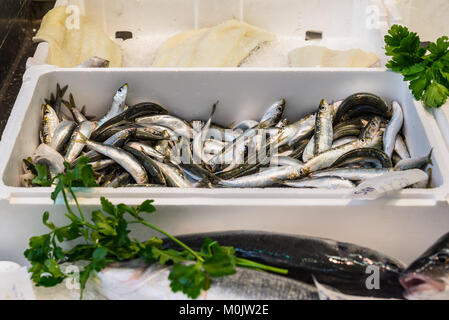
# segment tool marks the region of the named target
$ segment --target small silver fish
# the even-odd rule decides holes
[[[149,181],[147,173],[143,166],[130,154],[119,148],[105,145],[88,140],[86,137],[83,137],[85,145],[97,152],[102,154],[107,157],[113,160],[117,163],[131,175],[137,184],[145,184],[149,183]]]
[[[67,120],[60,122],[58,126],[55,131],[51,140],[50,146],[54,149],[59,152],[63,151],[64,148],[66,144],[69,140],[72,135],[72,134],[76,127],[76,123],[72,121],[68,120]]]
[[[84,148],[85,144],[82,138],[85,137],[89,139],[92,133],[96,127],[95,123],[88,121],[83,121],[79,126],[73,133],[66,153],[65,158],[67,162],[71,163],[80,155]]]
[[[109,109],[105,116],[97,122],[97,126],[99,127],[110,119],[118,115],[124,111],[128,90],[128,84],[126,84],[121,87],[118,90],[114,96],[112,104]]]
[[[396,138],[403,125],[404,119],[403,111],[401,105],[397,102],[393,100],[392,107],[393,115],[385,130],[383,141],[383,148],[385,153],[391,158],[394,148],[396,142]]]
[[[317,155],[328,150],[332,147],[333,139],[332,107],[323,99],[321,102],[317,112],[316,121],[314,140],[315,145],[314,148],[314,155]]]
[[[53,177],[65,171],[64,162],[64,158],[55,150],[49,146],[45,144],[41,144],[34,152],[31,158],[34,164],[46,165],[51,176]]]
[[[406,159],[410,158],[410,155],[406,144],[404,140],[400,134],[398,134],[395,143],[394,150],[401,158],[402,159]]]
[[[323,176],[325,177],[310,178],[294,181],[282,181],[282,185],[293,188],[314,188],[329,189],[333,190],[338,189],[343,189],[354,188],[355,184],[348,180],[338,177],[329,177]]]

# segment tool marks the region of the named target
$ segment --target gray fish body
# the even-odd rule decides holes
[[[352,182],[343,178],[337,177],[329,177],[323,176],[325,177],[308,178],[296,181],[284,181],[282,185],[293,188],[314,188],[329,189],[333,190],[338,189],[342,189],[355,188],[355,184]]]
[[[130,174],[126,172],[124,172],[115,178],[110,182],[104,185],[104,187],[117,188],[122,187],[120,186],[126,185],[129,180],[130,176]]]
[[[86,145],[95,151],[102,154],[118,163],[122,167],[133,177],[137,184],[145,184],[149,183],[148,175],[142,165],[130,154],[121,149],[111,146],[104,145],[91,141],[86,141]]]
[[[124,111],[125,104],[127,96],[128,90],[128,84],[126,84],[119,88],[114,97],[113,100],[112,104],[105,116],[97,122],[97,126],[99,127],[106,122],[111,119],[115,117]]]
[[[171,115],[155,115],[142,117],[136,119],[136,123],[143,125],[159,125],[171,129],[178,136],[182,136],[186,138],[191,139],[195,136],[195,132],[193,129],[188,123],[183,120],[178,118]]]
[[[315,134],[310,140],[304,150],[303,156],[302,158],[305,163],[315,156]]]
[[[95,56],[86,60],[80,64],[77,68],[108,68],[111,61]]]
[[[301,140],[308,137],[312,133],[315,128],[316,120],[316,114],[312,114],[303,118],[296,122],[284,128],[281,132],[280,140],[284,139],[289,146],[293,146]]]
[[[432,155],[432,151],[431,151],[428,156],[416,158],[406,158],[401,160],[395,165],[394,169],[398,171],[404,170],[415,169],[419,169],[424,167],[430,164],[432,164],[431,155]]]
[[[245,120],[243,121],[242,121],[233,127],[233,130],[242,130],[242,132],[246,132],[245,131],[258,126],[259,124],[260,123],[254,120]]]
[[[86,121],[81,123],[77,129],[73,132],[65,157],[67,162],[71,163],[80,155],[83,150],[85,146],[85,142],[84,141],[86,138],[89,139],[96,126],[93,122]]]
[[[358,137],[356,136],[348,136],[346,137],[340,138],[334,141],[332,147],[333,148],[339,147],[340,146],[354,141],[358,139]]]
[[[404,271],[400,277],[400,282],[405,290],[404,295],[407,299],[414,300],[416,299],[449,300],[449,234],[445,234],[433,245],[427,250]]]
[[[148,266],[138,261],[132,261],[127,263],[112,264],[93,276],[92,283],[95,291],[107,298],[113,300],[168,300],[189,299],[182,293],[173,293],[168,278],[172,267],[153,264]],[[271,274],[242,268],[238,268],[236,274],[229,276],[211,279],[212,283],[209,290],[201,294],[198,300],[318,300],[318,295],[316,289],[310,285]]]
[[[155,161],[156,164],[165,177],[167,182],[173,187],[186,188],[192,188],[193,186],[184,176],[182,172],[177,168],[175,167],[161,162]]]
[[[354,181],[361,181],[374,178],[379,177],[393,170],[391,169],[377,168],[373,169],[355,168],[341,168],[337,169],[330,169],[321,171],[317,171],[310,174],[311,177],[327,177],[331,176],[334,177],[338,177],[349,180]]]
[[[391,158],[393,152],[396,141],[396,138],[403,125],[404,117],[402,108],[398,102],[394,101],[392,104],[393,115],[389,123],[386,128],[384,136],[383,141],[384,152]]]
[[[401,158],[402,159],[406,159],[411,158],[406,144],[404,141],[404,140],[400,134],[398,134],[395,143],[394,150]]]
[[[126,144],[126,146],[143,152],[149,156],[159,161],[164,161],[165,157],[165,156],[152,147],[146,144],[138,142],[130,142]]]
[[[317,155],[328,150],[332,147],[333,139],[332,109],[330,105],[325,102],[327,101],[322,100],[318,109],[316,119],[316,123],[314,139],[315,144],[314,149],[314,155]]]
[[[64,149],[64,147],[69,140],[72,134],[76,127],[76,123],[72,121],[66,120],[61,122],[60,122],[58,126],[55,131],[51,140],[50,146],[57,151],[60,152]]]
[[[285,101],[286,100],[282,99],[272,104],[274,105],[270,106],[263,116],[260,121],[260,127],[263,128],[267,128],[272,127],[279,123],[281,119],[284,112],[285,106]]]
[[[115,161],[111,159],[103,159],[101,160],[100,160],[92,162],[89,163],[94,171],[98,171],[106,168],[116,163],[115,162]]]
[[[48,104],[42,106],[43,120],[43,136],[44,140],[43,142],[49,145],[50,145],[55,132],[59,124],[59,119],[58,115],[54,109],[49,105]]]
[[[327,168],[331,166],[338,159],[345,154],[353,150],[361,148],[367,148],[371,147],[374,142],[374,139],[358,139],[358,140],[351,142],[341,146],[334,149],[331,149],[316,156],[307,162],[304,166],[306,173],[312,172]]]
[[[293,166],[273,168],[268,169],[255,174],[250,175],[239,178],[232,179],[228,180],[221,180],[219,184],[223,186],[229,187],[246,188],[262,188],[271,186],[276,184],[276,180],[284,180],[288,179],[292,180],[297,178],[301,176],[303,171],[303,165],[299,165],[297,166]]]
[[[31,158],[34,164],[47,165],[50,175],[53,177],[60,173],[64,172],[65,169],[64,164],[64,158],[55,150],[46,144],[41,144],[34,152]]]
[[[108,145],[113,146],[122,147],[126,140],[127,140],[135,133],[136,129],[134,128],[129,128],[120,131],[116,133],[103,142],[104,145]],[[91,161],[95,161],[100,160],[101,156],[101,154],[95,151],[91,150],[83,155],[83,156],[88,157]]]

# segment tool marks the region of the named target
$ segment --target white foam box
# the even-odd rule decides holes
[[[50,198],[51,188],[25,188],[18,186],[22,159],[31,155],[39,143],[40,105],[54,91],[57,83],[68,86],[79,105],[86,105],[89,114],[100,116],[106,111],[117,88],[125,82],[129,83],[129,105],[149,100],[159,103],[175,115],[187,119],[207,119],[213,102],[220,101],[214,120],[222,125],[245,119],[258,119],[272,102],[282,97],[287,101],[286,116],[292,121],[316,110],[321,99],[338,100],[356,92],[370,92],[380,95],[390,103],[394,99],[402,104],[405,116],[404,133],[412,156],[425,156],[433,147],[432,189],[406,189],[373,201],[352,199],[348,190],[308,190],[279,188],[257,189],[99,188],[79,193],[79,200],[88,212],[98,207],[100,195],[116,203],[138,204],[147,199],[154,199],[158,212],[148,219],[174,234],[227,230],[260,230],[325,237],[371,247],[407,262],[412,261],[440,236],[449,230],[449,213],[447,199],[449,192],[449,152],[434,117],[412,98],[406,84],[399,75],[379,70],[346,71],[333,69],[318,71],[304,70],[300,72],[291,70],[268,71],[264,69],[254,69],[237,72],[223,69],[193,70],[136,70],[111,69],[97,70],[63,69],[48,67],[34,67],[26,72],[24,82],[1,141],[0,172],[0,260],[24,262],[22,255],[29,237],[46,231],[41,222],[42,213],[48,209],[57,224],[63,223],[65,210],[60,201],[54,206]],[[134,230],[134,236],[144,239],[154,234],[142,229]]]
[[[116,31],[131,31],[134,38],[125,41],[117,40],[123,50],[123,67],[150,67],[157,50],[163,42],[176,33],[196,28],[210,27],[232,18],[239,19],[269,31],[277,36],[277,41],[265,46],[255,52],[242,66],[247,67],[288,67],[288,54],[291,50],[306,45],[321,45],[338,50],[345,50],[355,48],[377,53],[383,64],[387,61],[383,48],[383,37],[388,27],[388,14],[381,0],[322,0],[318,1],[302,0],[172,0],[168,1],[158,0],[57,0],[56,6],[74,5],[91,20],[99,23],[110,38],[114,40]],[[28,61],[28,66],[47,64],[48,43],[40,43],[34,57]],[[306,31],[323,31],[323,39],[318,41],[305,41]]]

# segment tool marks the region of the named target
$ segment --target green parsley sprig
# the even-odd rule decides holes
[[[142,259],[149,263],[173,264],[169,277],[171,289],[175,292],[181,291],[189,297],[194,299],[198,297],[202,290],[208,290],[212,282],[211,278],[221,277],[234,274],[237,266],[284,274],[288,271],[237,257],[233,247],[221,246],[210,238],[206,238],[200,252],[195,251],[170,234],[147,221],[143,216],[156,212],[151,200],[147,200],[138,206],[128,206],[124,204],[114,205],[105,198],[101,196],[101,210],[92,211],[91,219],[87,219],[77,199],[74,188],[88,188],[97,186],[92,168],[88,163],[88,158],[81,157],[73,169],[65,162],[66,170],[52,179],[48,175],[47,166],[36,165],[37,176],[32,183],[45,187],[56,186],[50,197],[55,201],[61,193],[67,210],[66,216],[71,222],[67,225],[60,227],[49,221],[50,213],[45,211],[42,221],[51,231],[46,234],[32,237],[29,241],[29,248],[23,253],[31,264],[31,278],[37,286],[51,287],[60,283],[70,276],[62,271],[60,266],[61,262],[88,261],[80,273],[81,298],[87,282],[92,273],[101,271],[108,263],[136,259]],[[162,234],[185,250],[165,249],[160,238],[154,237],[144,242],[129,238],[130,231],[128,227],[133,224],[143,225]],[[62,243],[78,240],[78,244],[64,251]],[[75,202],[75,208],[69,203],[70,198]]]
[[[416,100],[422,100],[425,106],[432,108],[438,108],[445,104],[449,95],[449,38],[446,36],[441,37],[434,43],[430,43],[426,46],[422,46],[421,41],[417,33],[411,32],[404,26],[397,25],[393,25],[385,37],[385,48],[387,56],[392,56],[391,60],[387,63],[386,67],[403,75],[405,81],[410,81],[409,87]]]

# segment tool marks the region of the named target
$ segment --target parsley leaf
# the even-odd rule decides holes
[[[435,43],[431,43],[426,47],[422,47],[420,37],[415,33],[409,31],[405,26],[393,25],[385,37],[385,51],[387,56],[391,56],[391,60],[387,63],[386,67],[393,71],[400,73],[404,76],[404,81],[410,81],[409,87],[416,100],[421,100],[425,106],[432,108],[438,108],[445,104],[449,95],[449,38],[445,36],[439,38]]]

